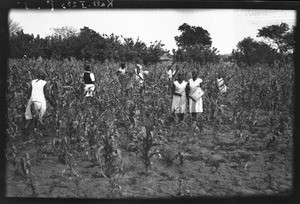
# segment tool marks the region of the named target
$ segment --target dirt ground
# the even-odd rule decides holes
[[[268,127],[258,125],[252,133],[245,129],[237,135],[237,131],[227,125],[220,125],[217,129],[208,122],[204,122],[204,132],[191,135],[184,125],[180,125],[173,135],[165,134],[165,150],[153,158],[149,173],[145,173],[145,168],[140,158],[134,153],[121,148],[124,165],[124,174],[114,184],[110,185],[110,179],[102,176],[99,172],[99,166],[85,157],[76,160],[75,170],[83,176],[77,191],[75,183],[65,172],[67,165],[60,162],[57,153],[44,150],[38,153],[34,141],[24,141],[14,144],[19,151],[17,156],[21,157],[27,152],[31,159],[31,170],[34,175],[33,180],[35,188],[34,195],[27,178],[19,171],[14,168],[12,155],[8,155],[6,181],[6,197],[27,197],[68,198],[72,197],[91,198],[170,198],[211,196],[215,197],[265,195],[288,195],[292,193],[293,167],[293,143],[291,130],[286,130],[284,134],[276,137],[268,133]],[[52,136],[45,128],[42,141],[45,143],[51,142]],[[178,151],[183,152],[183,163],[181,164],[179,159],[174,157]],[[277,138],[270,144],[271,138]],[[122,127],[119,132],[122,133]]]

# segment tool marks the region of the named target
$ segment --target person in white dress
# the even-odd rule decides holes
[[[192,78],[188,80],[187,91],[188,89],[189,95],[189,112],[191,113],[193,120],[197,120],[197,116],[198,114],[203,112],[203,101],[202,97],[198,98],[197,101],[191,97],[190,96],[201,88],[203,84],[203,80],[202,79],[198,77],[197,71],[193,71],[192,74]],[[202,93],[200,94],[203,94],[203,92],[201,89]]]
[[[186,89],[188,82],[183,79],[183,73],[178,73],[177,78],[178,78],[177,80],[173,82],[172,91],[173,97],[172,104],[172,108],[171,108],[173,113],[177,114],[177,115],[181,122],[184,118],[184,114],[186,113],[187,101],[187,94]]]
[[[92,74],[91,69],[89,65],[85,65],[85,72],[83,74],[83,81],[85,85],[84,89],[86,96],[84,97],[93,97],[95,89],[95,77],[93,73]]]
[[[29,100],[28,101],[25,113],[25,118],[27,121],[27,123],[25,127],[28,127],[29,124],[31,119],[33,118],[31,110],[34,110],[40,120],[41,120],[44,115],[46,112],[47,107],[46,100],[47,99],[53,107],[55,107],[53,102],[49,96],[49,94],[46,86],[47,82],[45,81],[46,75],[43,71],[40,70],[37,75],[37,79],[32,80],[30,84],[29,83],[31,95]]]

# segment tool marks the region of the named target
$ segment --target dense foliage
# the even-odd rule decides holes
[[[104,34],[102,35],[87,27],[82,28],[78,34],[74,29],[67,27],[56,28],[53,35],[42,38],[38,35],[35,38],[33,35],[25,34],[22,29],[16,30],[17,29],[11,30],[10,43],[10,58],[21,58],[25,56],[29,58],[37,58],[41,57],[47,59],[67,59],[74,58],[82,60],[96,60],[102,62],[106,60],[111,61],[124,61],[133,62],[139,58],[146,64],[149,63],[155,63],[159,62],[160,57],[167,52],[164,48],[164,44],[159,41],[152,42],[149,47],[143,42],[138,39],[120,37],[113,34],[109,35]]]
[[[173,57],[176,62],[182,62],[186,61],[191,62],[195,62],[202,65],[209,63],[215,63],[219,61],[220,57],[216,48],[211,47],[212,41],[209,32],[201,27],[197,27],[188,25],[189,24],[184,23],[177,29],[181,32],[181,36],[175,36],[175,40],[178,47],[178,49],[173,51]]]
[[[257,38],[258,37],[264,38],[262,39],[264,40],[259,42],[249,37],[245,38],[237,44],[237,49],[233,50],[229,59],[233,60],[239,64],[245,64],[251,66],[257,64],[264,63],[269,65],[278,64],[286,64],[293,60],[293,56],[295,45],[295,27],[290,28],[286,23],[282,23],[279,25],[273,25],[264,27],[258,30]]]

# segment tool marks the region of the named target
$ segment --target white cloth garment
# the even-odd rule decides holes
[[[140,65],[136,65],[140,67],[139,73],[137,70],[138,69],[134,69],[135,74],[135,78],[138,83],[139,81],[139,85],[142,86],[144,82],[144,75],[150,74],[149,73],[149,71],[145,71],[141,69],[142,67]]]
[[[84,91],[85,89],[86,97],[93,97],[95,88],[95,85],[93,84],[85,84]]]
[[[93,83],[95,81],[95,77],[93,73],[90,73],[90,77]]]
[[[176,71],[174,70],[173,72],[170,68],[167,72],[169,81],[171,81],[172,80],[174,75]]]
[[[32,103],[34,103],[34,108],[38,113],[39,118],[42,118],[46,111],[46,101],[44,93],[44,87],[47,82],[45,80],[41,80],[35,79],[36,80],[32,80],[31,85],[32,87],[31,96],[28,102],[25,113],[25,117],[27,120],[32,119],[31,106]]]
[[[177,81],[174,82],[175,88],[175,92],[181,94],[181,96],[178,96],[173,94],[172,109],[175,113],[186,113],[186,100],[187,102],[186,93],[186,88],[187,82],[183,80],[181,84]]]
[[[203,102],[202,97],[197,101],[195,103],[195,101],[189,98],[189,112],[192,113],[196,113],[203,112]],[[200,78],[198,78],[194,81],[193,79],[189,79],[190,91],[190,93],[193,93],[198,87],[199,89],[199,84],[202,83],[202,79]]]
[[[219,90],[221,93],[225,93],[227,90],[227,88],[225,84],[224,85],[224,81],[223,78],[219,78],[221,79],[217,78],[217,83]]]
[[[126,71],[125,67],[124,69],[120,68],[119,67],[118,71],[121,75],[125,75]]]

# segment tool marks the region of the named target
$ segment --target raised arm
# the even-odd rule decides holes
[[[92,82],[95,82],[95,77],[93,73],[90,73],[90,77]]]

